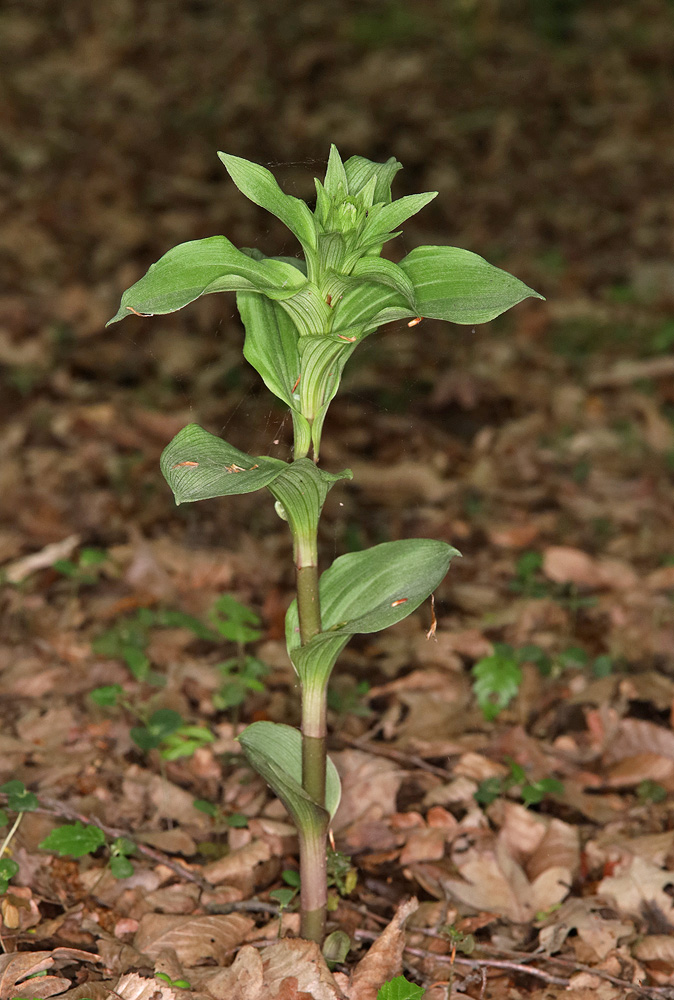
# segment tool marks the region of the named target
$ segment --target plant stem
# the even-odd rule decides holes
[[[318,573],[318,566],[312,564],[300,566],[297,570],[297,596],[301,643],[305,645],[317,634],[321,631],[321,624]]]
[[[318,828],[300,831],[301,924],[300,933],[303,938],[322,944],[325,932],[327,895],[326,855],[328,822]],[[327,704],[325,690],[304,686],[302,693],[302,784],[304,789],[319,806],[325,807],[326,768]],[[305,646],[321,629],[318,567],[313,563],[297,566],[297,598],[301,643]]]
[[[300,937],[313,941],[321,945],[325,935],[327,892],[327,871],[326,848],[327,823],[319,829],[300,831],[300,876],[301,880],[300,899],[301,912],[300,923]]]

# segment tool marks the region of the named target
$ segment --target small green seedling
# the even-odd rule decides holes
[[[397,264],[381,256],[384,244],[399,234],[401,225],[434,199],[437,191],[391,199],[391,183],[402,165],[392,158],[381,164],[356,155],[344,162],[333,145],[323,182],[317,179],[314,211],[303,201],[284,193],[268,169],[230,154],[218,154],[233,181],[244,195],[282,221],[301,245],[302,256],[267,256],[257,249],[237,249],[224,235],[188,242],[171,249],[124,294],[112,324],[130,315],[146,317],[174,312],[203,295],[233,290],[245,331],[243,355],[291,412],[294,438],[292,462],[247,453],[192,423],[167,444],[160,466],[178,504],[267,489],[292,536],[298,595],[286,615],[286,645],[301,686],[302,730],[269,722],[254,722],[239,737],[246,756],[283,802],[297,825],[300,845],[302,937],[323,941],[327,906],[326,849],[328,828],[341,796],[338,774],[326,755],[328,681],[338,656],[354,634],[378,632],[412,614],[442,581],[457,550],[444,542],[427,539],[405,539],[342,555],[319,577],[317,526],[328,491],[339,481],[353,477],[349,469],[331,473],[318,465],[324,420],[350,355],[382,324],[403,319],[415,327],[423,317],[471,326],[490,320],[530,296],[541,297],[516,278],[469,251],[448,246],[416,247]]]
[[[639,802],[645,804],[649,803],[654,804],[658,804],[666,801],[668,794],[666,788],[652,779],[645,779],[638,784],[636,790],[636,794]]]
[[[210,615],[210,619],[216,631],[224,638],[237,644],[237,655],[215,665],[223,678],[223,683],[213,699],[214,706],[220,710],[238,709],[244,702],[249,692],[259,692],[264,690],[263,678],[269,674],[269,666],[262,661],[246,652],[245,647],[247,643],[256,641],[261,637],[260,618],[255,612],[243,605],[230,595],[223,595],[217,601]]]
[[[174,980],[166,973],[158,972],[160,973],[155,973],[155,978],[167,983],[170,987],[174,988],[191,990],[192,988],[190,984],[187,980],[180,978]]]
[[[91,547],[86,547],[81,549],[76,559],[63,559],[55,561],[52,568],[69,579],[76,587],[92,585],[98,582],[104,565],[108,559],[107,551]]]
[[[68,824],[57,827],[39,844],[40,848],[57,854],[61,857],[81,858],[95,853],[107,844],[106,834],[97,826],[78,821],[74,824]],[[134,868],[128,857],[136,851],[136,844],[124,837],[117,837],[108,844],[109,854],[108,866],[112,875],[118,879],[128,878],[133,874]]]
[[[0,894],[4,894],[7,890],[10,880],[19,872],[19,866],[11,857],[4,857],[10,848],[11,843],[26,812],[34,811],[38,806],[38,800],[34,793],[28,791],[22,781],[14,779],[0,786],[0,793],[6,797],[7,810],[17,814],[8,832],[0,845]],[[0,809],[0,828],[10,825],[10,817],[5,809]]]
[[[158,748],[161,759],[170,761],[190,756],[198,749],[214,741],[214,736],[207,728],[187,723],[179,713],[163,707],[151,712],[145,705],[138,705],[127,697],[120,684],[102,686],[91,691],[89,697],[99,707],[118,707],[126,709],[140,721],[140,725],[132,727],[130,731],[131,737],[138,747],[145,752]]]
[[[526,807],[538,804],[548,795],[561,795],[564,791],[564,786],[559,780],[552,778],[545,778],[534,782],[530,782],[523,767],[508,757],[507,762],[510,769],[509,774],[503,777],[496,776],[488,778],[480,783],[473,797],[480,805],[487,806],[497,799],[512,791],[516,793]]]
[[[286,886],[270,891],[269,896],[279,904],[280,911],[287,909],[292,905],[299,892],[301,883],[299,873],[292,869],[287,869],[282,872],[281,877]]]

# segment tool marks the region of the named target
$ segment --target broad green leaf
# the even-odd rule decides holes
[[[164,450],[160,460],[161,471],[174,494],[177,504],[212,498],[253,492],[267,486],[288,464],[274,458],[254,457],[241,451],[195,424],[189,424],[178,433]]]
[[[425,246],[414,249],[398,265],[413,281],[420,316],[463,324],[473,324],[487,322],[528,297],[544,298],[508,272],[495,267],[476,254],[459,248]]]
[[[268,258],[258,261],[236,248],[222,235],[205,239],[183,243],[170,250],[152,266],[140,280],[124,292],[118,312],[106,325],[110,325],[133,313],[148,316],[169,313],[180,309],[202,295],[216,292],[248,290],[262,292],[275,300],[293,296],[308,280],[298,268],[284,261]]]
[[[110,859],[109,866],[112,876],[117,879],[125,879],[131,877],[134,873],[134,867],[132,863],[128,858],[120,856],[115,856]]]
[[[353,477],[349,469],[336,474],[332,474],[320,469],[308,457],[292,462],[269,486],[270,493],[281,503],[290,526],[294,542],[294,564],[299,568],[306,565],[316,565],[317,560],[316,539],[319,517],[329,489],[339,480]]]
[[[280,219],[295,236],[306,251],[316,249],[316,233],[312,214],[304,201],[285,194],[271,172],[259,164],[219,151],[218,155],[238,189],[250,200]]]
[[[293,409],[296,404],[294,389],[300,370],[299,354],[297,349],[298,331],[289,316],[277,303],[257,294],[246,292],[239,292],[236,299],[238,308],[246,333],[243,352],[246,359],[261,376],[268,389]]]
[[[365,283],[382,285],[400,295],[412,312],[416,313],[417,308],[414,285],[402,269],[396,264],[384,258],[374,257],[362,257],[357,261],[352,270],[350,277],[360,290]]]
[[[377,1000],[421,1000],[425,994],[426,990],[418,985],[411,983],[403,976],[399,976],[384,984],[378,991],[377,996]]]
[[[7,806],[11,811],[18,812],[23,812],[32,811],[36,809],[39,803],[36,795],[26,789],[24,783],[17,779],[13,779],[0,786],[0,791],[8,796]]]
[[[522,680],[522,671],[515,658],[505,645],[502,649],[497,646],[493,654],[478,661],[473,668],[474,680],[474,692],[485,718],[490,721],[496,718],[517,694]]]
[[[91,825],[83,825],[79,820],[74,824],[57,827],[39,844],[39,848],[55,852],[60,856],[69,856],[77,858],[93,853],[105,843],[105,835],[99,827]]]
[[[353,156],[346,161],[344,167],[348,182],[350,196],[357,196],[369,182],[372,176],[376,176],[376,185],[373,196],[373,203],[383,203],[387,204],[391,202],[391,184],[397,172],[402,169],[402,165],[393,156],[384,163],[376,163],[360,156]]]
[[[418,314],[401,295],[392,289],[380,283],[355,283],[346,289],[334,310],[334,318],[331,331],[333,335],[354,336],[359,340],[376,330],[382,323],[405,318],[414,317]]]
[[[321,823],[321,814],[326,812],[313,801],[302,788],[302,736],[298,729],[282,724],[263,721],[253,723],[242,732],[238,738],[252,766],[263,777],[286,806],[300,828]],[[330,817],[334,817],[341,795],[341,785],[339,777],[332,761],[328,757],[326,775],[326,810]]]
[[[432,593],[445,576],[452,558],[460,553],[447,543],[429,539],[406,539],[382,544],[361,552],[349,553],[338,558],[320,578],[322,631],[304,646],[300,645],[299,624],[296,601],[291,604],[286,615],[286,639],[289,655],[304,685],[319,686],[326,684],[337,657],[353,634],[379,631],[407,617]]]

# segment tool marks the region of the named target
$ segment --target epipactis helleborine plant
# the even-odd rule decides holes
[[[249,455],[193,423],[181,430],[161,454],[161,470],[179,503],[269,489],[292,534],[298,593],[286,615],[287,650],[302,685],[302,730],[269,722],[253,722],[238,737],[248,759],[284,803],[299,830],[302,937],[322,941],[326,918],[326,836],[340,797],[340,778],[326,754],[326,698],[328,681],[336,659],[353,634],[376,632],[410,615],[441,582],[457,549],[432,539],[402,539],[338,557],[318,579],[317,525],[328,490],[339,480],[352,478],[350,470],[330,474],[317,465],[326,411],[338,388],[345,364],[360,342],[384,323],[407,318],[412,327],[422,317],[471,325],[488,321],[529,296],[543,298],[515,277],[466,250],[447,246],[416,247],[397,264],[380,256],[384,243],[398,235],[398,227],[437,196],[433,191],[391,200],[391,182],[402,165],[393,158],[379,164],[356,155],[344,162],[333,144],[324,181],[316,180],[315,210],[299,199],[285,194],[267,168],[230,154],[218,153],[233,181],[245,196],[280,219],[300,242],[304,257],[266,256],[256,249],[237,249],[223,235],[189,242],[170,249],[123,297],[112,324],[131,314],[149,316],[174,312],[206,293],[233,291],[245,330],[244,355],[270,390],[291,408],[294,434],[294,461]]]

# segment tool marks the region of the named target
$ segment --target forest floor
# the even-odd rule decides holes
[[[417,20],[396,3],[299,4],[284,21],[284,5],[234,6],[225,25],[218,4],[50,3],[38,12],[11,3],[0,15],[0,125],[3,287],[0,297],[0,602],[3,624],[0,640],[0,840],[13,875],[1,900],[0,996],[147,1000],[311,997],[368,1000],[400,969],[433,1000],[456,994],[498,1000],[674,996],[674,279],[671,127],[674,9],[651,0],[645,21],[631,4],[523,4],[516,18],[493,4],[457,4],[451,32],[439,0]],[[173,243],[223,232],[237,244],[284,250],[282,232],[238,194],[215,159],[216,147],[271,165],[289,191],[309,198],[332,139],[348,154],[403,160],[399,193],[438,188],[440,197],[405,229],[403,244],[452,243],[477,251],[547,295],[486,327],[391,324],[366,342],[350,364],[324,430],[323,465],[355,473],[328,495],[320,536],[323,566],[340,553],[391,539],[428,535],[462,551],[429,606],[383,635],[352,641],[336,669],[330,703],[331,752],[342,778],[329,927],[348,934],[351,950],[330,974],[316,950],[298,939],[294,894],[298,842],[284,811],[243,759],[235,736],[250,719],[298,722],[297,688],[282,636],[293,584],[288,531],[261,494],[177,507],[157,468],[161,449],[184,424],[195,420],[247,452],[288,458],[292,427],[241,357],[242,338],[231,298],[209,297],[180,315],[104,328],[124,289]],[[475,667],[504,703],[497,713],[478,701]],[[239,621],[259,633],[247,643],[231,642]]]

